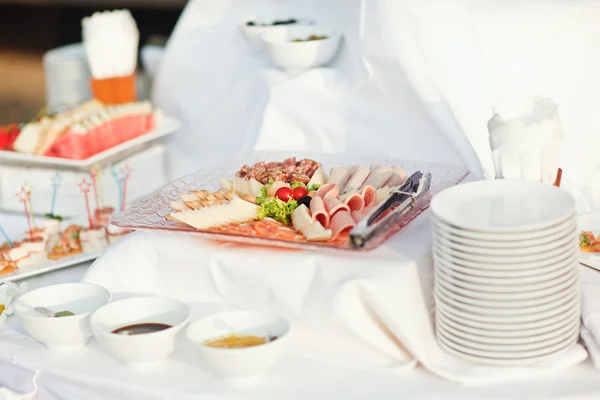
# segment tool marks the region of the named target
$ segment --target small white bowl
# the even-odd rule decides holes
[[[274,17],[266,18],[250,17],[243,20],[238,24],[244,36],[254,49],[260,49],[265,45],[261,39],[262,35],[268,32],[275,31],[283,31],[286,27],[293,26],[311,25],[315,22],[311,20],[303,18],[287,17]],[[278,20],[279,21],[290,20],[294,18],[297,22],[293,24],[281,25],[269,25]],[[266,24],[266,26],[260,25],[247,25],[249,21],[261,24]]]
[[[110,293],[103,287],[88,283],[68,283],[50,286],[34,290],[19,297],[14,304],[14,311],[24,328],[32,337],[45,344],[47,348],[53,351],[67,351],[77,349],[85,346],[92,335],[89,324],[89,315],[97,309],[106,304],[110,299]],[[51,318],[34,310],[35,307],[44,307],[54,312],[65,311],[74,312],[74,316],[59,317]]]
[[[189,306],[185,303],[175,299],[159,297],[137,297],[118,301],[108,304],[93,313],[90,320],[91,326],[94,336],[105,350],[128,366],[138,368],[151,368],[157,366],[174,352],[178,334],[188,321],[190,314]],[[115,330],[123,327],[143,323],[157,323],[171,325],[171,328],[151,333],[132,335],[111,333]]]
[[[285,318],[274,313],[249,310],[238,310],[211,315],[191,323],[186,332],[187,339],[192,342],[201,355],[220,377],[227,380],[253,377],[265,371],[276,363],[280,358],[288,341],[291,328],[291,323]],[[210,340],[232,334],[247,335],[253,335],[261,337],[276,337],[276,339],[261,345],[235,349],[209,347],[205,343]]]
[[[280,30],[275,30],[264,33],[260,38],[265,42],[269,55],[275,63],[289,73],[298,73],[309,69],[323,66],[331,61],[337,53],[343,36],[330,27],[316,26],[287,26]],[[299,42],[294,42],[295,39],[306,39],[312,35],[323,36],[327,36],[327,39]]]

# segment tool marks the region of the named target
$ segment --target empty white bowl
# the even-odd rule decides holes
[[[159,297],[136,297],[107,304],[92,314],[90,322],[94,336],[107,352],[128,366],[138,368],[149,368],[157,366],[174,352],[176,344],[177,335],[189,320],[190,310],[187,304],[175,299]],[[170,325],[171,328],[156,332],[134,335],[127,335],[112,333],[116,329],[141,323],[154,323]]]
[[[323,66],[331,61],[336,54],[340,46],[342,35],[331,28],[323,26],[299,26],[294,25],[287,26],[283,29],[274,30],[264,33],[261,37],[265,43],[270,56],[275,63],[289,73],[298,73],[309,69]],[[312,35],[321,36],[326,36],[326,39],[298,42],[294,42],[295,39],[306,39]]]
[[[214,314],[191,323],[186,332],[187,338],[195,345],[201,356],[214,370],[223,379],[236,379],[252,377],[265,371],[276,363],[280,358],[288,341],[291,328],[291,323],[285,318],[274,313],[249,310],[240,310]],[[243,348],[218,348],[206,346],[206,342],[216,338],[227,336],[232,334],[245,335],[252,335],[262,337],[276,337],[276,339],[261,345]]]
[[[266,33],[273,31],[284,31],[286,27],[293,26],[312,25],[314,21],[303,18],[297,18],[286,16],[282,17],[271,17],[267,18],[251,17],[245,19],[240,22],[239,26],[244,36],[253,48],[260,49],[264,46],[264,42],[261,40],[261,36]],[[296,23],[283,25],[270,25],[276,21],[284,21],[292,19],[296,20]],[[249,22],[254,22],[256,25],[248,25]]]
[[[85,346],[92,335],[89,323],[89,316],[93,312],[110,301],[110,293],[103,287],[88,283],[67,283],[49,286],[34,290],[19,297],[14,304],[14,311],[24,328],[32,337],[45,344],[48,349],[55,351],[65,351],[74,350]],[[75,314],[74,316],[59,317],[51,318],[34,310],[35,307],[44,307],[54,312],[69,311]]]

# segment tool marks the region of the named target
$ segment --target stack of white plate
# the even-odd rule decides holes
[[[81,43],[76,43],[51,50],[45,53],[43,61],[46,83],[46,102],[50,113],[58,113],[74,107],[91,98],[90,79],[90,74],[85,51]]]
[[[548,184],[518,180],[495,180],[468,183],[445,190],[434,197],[431,202],[434,264],[435,268],[436,336],[439,344],[448,352],[463,359],[493,365],[532,365],[572,346],[578,341],[580,318],[580,294],[577,241],[578,237],[574,200],[567,192]]]

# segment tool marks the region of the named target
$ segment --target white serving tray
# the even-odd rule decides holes
[[[55,261],[49,260],[41,264],[37,265],[21,270],[17,270],[7,274],[0,275],[0,284],[7,281],[16,281],[50,272],[83,263],[98,258],[104,251],[99,252],[87,253],[82,253]]]
[[[119,160],[143,148],[151,145],[158,140],[178,130],[181,125],[178,119],[171,117],[165,117],[161,124],[155,130],[134,139],[128,141],[83,160],[76,160],[54,157],[26,154],[8,151],[0,151],[0,164],[6,165],[26,167],[42,167],[74,170],[87,171],[95,164],[101,164],[105,165]]]

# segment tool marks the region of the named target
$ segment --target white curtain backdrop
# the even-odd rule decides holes
[[[600,104],[600,2],[589,0],[190,0],[171,38],[157,72],[153,96],[156,104],[183,120],[184,128],[171,142],[173,176],[183,174],[201,164],[249,151],[290,149],[337,152],[463,164],[477,177],[495,178],[486,125],[495,104],[509,96],[535,94],[551,97],[558,105],[566,138],[563,183],[577,197],[580,213],[600,207],[600,180],[596,178],[600,165],[600,119],[595,117]],[[240,20],[253,16],[282,16],[307,17],[340,30],[345,35],[341,50],[332,64],[293,77],[286,74],[271,63],[266,53],[251,48],[239,31]]]

